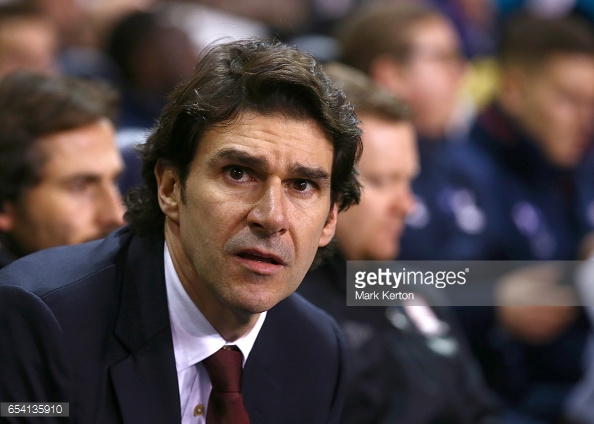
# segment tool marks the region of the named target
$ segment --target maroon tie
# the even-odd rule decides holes
[[[207,358],[202,362],[208,373],[212,385],[212,389],[209,400],[207,409],[206,424],[249,424],[249,418],[244,405],[240,387],[242,371],[242,354],[236,347],[226,346]]]

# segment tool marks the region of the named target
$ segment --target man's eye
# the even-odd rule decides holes
[[[311,184],[309,181],[305,180],[297,180],[293,182],[293,188],[298,191],[304,191],[308,190],[311,186]]]
[[[362,179],[363,181],[363,186],[367,186],[377,188],[382,188],[386,186],[388,181],[384,178],[378,177],[366,177]]]
[[[229,175],[232,179],[236,180],[240,180],[244,178],[245,174],[245,170],[239,167],[233,167],[228,170]]]
[[[70,187],[69,187],[71,192],[76,193],[83,193],[85,192],[89,189],[90,185],[85,181],[74,181],[76,182],[71,183]]]

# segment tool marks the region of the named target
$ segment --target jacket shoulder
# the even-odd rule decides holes
[[[116,264],[119,256],[132,238],[132,232],[125,228],[116,231],[104,239],[94,241],[78,245],[73,245],[51,248],[28,255],[14,262],[0,270],[0,287],[16,286],[42,297],[54,291],[75,283]]]
[[[274,319],[292,327],[297,327],[301,333],[310,340],[321,338],[324,344],[335,342],[336,344],[338,338],[343,336],[335,320],[325,311],[311,303],[298,293],[295,293],[277,305],[274,309],[269,312]]]

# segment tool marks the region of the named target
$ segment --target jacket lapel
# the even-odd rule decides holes
[[[252,423],[265,424],[278,424],[281,415],[279,409],[283,395],[283,389],[278,380],[280,373],[275,371],[277,366],[284,366],[279,361],[280,355],[275,351],[275,347],[270,320],[268,315],[244,367],[242,390],[245,405]]]
[[[149,236],[145,237],[133,237],[125,257],[121,277],[123,279],[120,311],[115,328],[115,335],[129,352],[128,356],[110,367],[110,375],[124,423],[173,423],[181,421],[179,393],[165,286],[163,254],[164,242],[162,236]]]

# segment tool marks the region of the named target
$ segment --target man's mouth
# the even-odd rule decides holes
[[[266,257],[264,257],[252,254],[242,254],[244,253],[237,255],[240,257],[244,259],[253,260],[255,261],[269,263],[274,264],[278,264],[280,263],[272,258]]]
[[[279,257],[271,253],[262,252],[253,250],[248,251],[242,251],[236,255],[243,259],[272,264],[275,265],[285,265],[284,261]]]
[[[273,275],[284,269],[286,262],[282,260],[282,258],[274,254],[256,249],[248,249],[237,252],[235,257],[248,269],[253,272],[260,275]]]

